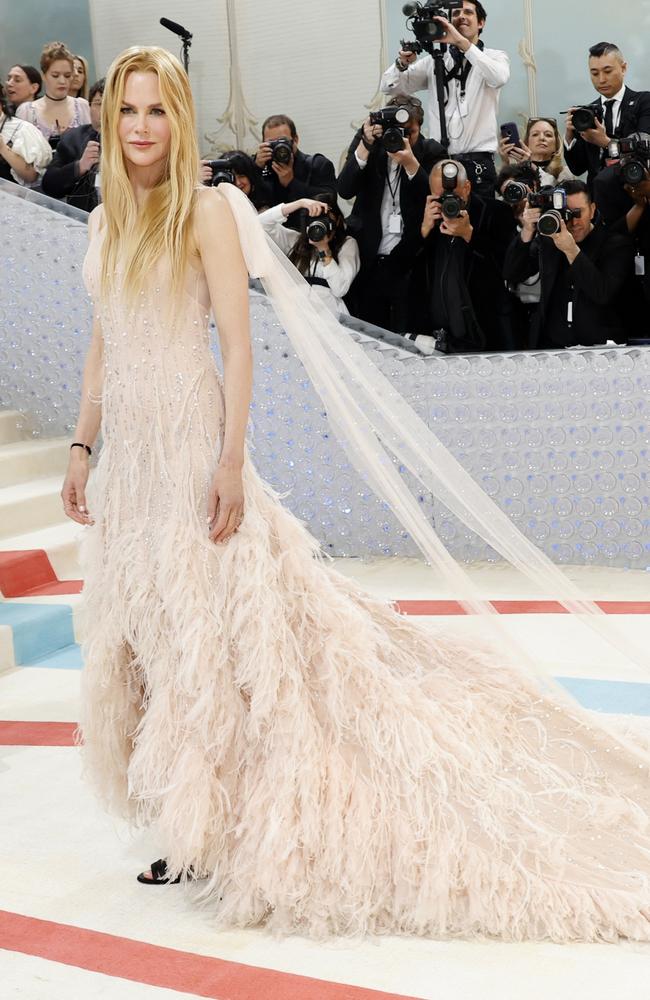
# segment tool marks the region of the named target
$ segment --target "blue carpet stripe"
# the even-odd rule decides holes
[[[0,625],[7,625],[12,628],[15,661],[16,665],[24,665],[75,643],[72,613],[72,607],[67,604],[43,604],[2,601],[0,605]]]

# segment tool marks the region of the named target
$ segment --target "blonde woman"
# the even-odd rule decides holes
[[[573,177],[563,160],[563,142],[559,133],[556,118],[529,118],[522,142],[518,145],[509,142],[504,138],[500,139],[499,150],[503,164],[530,162],[539,169],[541,185],[555,185]]]
[[[246,256],[288,292],[273,301],[285,316],[304,299],[315,324],[321,321],[297,274],[264,237],[253,208],[233,185],[202,189],[189,79],[175,58],[160,48],[135,48],[122,53],[108,71],[102,113],[102,204],[91,215],[84,273],[96,307],[76,432],[61,498],[68,516],[87,527],[84,546],[86,627],[81,730],[86,771],[110,806],[142,824],[154,823],[166,855],[138,878],[148,885],[203,878],[202,893],[227,927],[265,923],[278,931],[321,935],[378,932],[579,940],[650,938],[648,767],[582,712],[541,694],[537,685],[474,644],[429,633],[324,564],[315,541],[257,476],[244,449],[252,382]],[[222,382],[209,346],[208,321],[212,310],[218,327],[224,366]],[[88,460],[101,426],[104,444],[87,496]],[[391,480],[390,461],[380,468],[383,480]],[[333,334],[339,326],[323,306]]]
[[[87,101],[89,98],[88,62],[83,56],[78,55],[73,55],[73,74],[70,84],[69,95],[74,98],[79,97]]]
[[[69,91],[74,72],[74,58],[72,54],[62,42],[50,42],[43,48],[40,65],[43,76],[44,95],[36,100],[23,102],[17,110],[16,115],[36,126],[51,146],[55,148],[62,133],[68,129],[90,123],[90,111],[88,103],[83,97],[70,97]]]

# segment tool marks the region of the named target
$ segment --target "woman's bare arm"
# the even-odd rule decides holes
[[[218,468],[211,493],[207,515],[210,536],[214,541],[225,542],[237,528],[243,513],[242,468],[252,389],[252,353],[250,336],[248,274],[240,244],[236,223],[225,199],[216,189],[207,188],[198,194],[196,225],[197,243],[208,284],[213,312],[219,335],[224,368],[225,428]]]
[[[95,317],[93,324],[92,338],[85,360],[78,421],[74,433],[74,441],[92,447],[99,432],[101,421],[101,399],[103,380],[103,339],[99,320]],[[89,457],[85,449],[76,447],[70,450],[68,468],[61,494],[66,515],[81,524],[93,523],[86,506],[85,491],[89,473]]]

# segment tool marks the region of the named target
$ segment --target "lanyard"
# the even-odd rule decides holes
[[[392,200],[393,213],[397,210],[398,199],[402,177],[401,168],[398,167],[395,186],[394,189],[391,182],[390,173],[390,167],[387,162],[386,173],[386,180]]]

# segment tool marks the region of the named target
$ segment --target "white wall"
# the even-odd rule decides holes
[[[326,4],[306,3],[300,0],[164,0],[104,0],[90,0],[97,72],[104,72],[115,55],[131,44],[156,44],[178,54],[181,42],[157,23],[161,15],[185,25],[194,35],[190,56],[190,75],[197,104],[202,152],[239,145],[248,150],[255,148],[263,118],[272,113],[287,113],[296,120],[304,152],[324,152],[337,164],[352,135],[353,125],[365,116],[364,106],[374,98],[385,55],[382,51],[383,0],[331,0]],[[235,75],[234,112],[240,124],[221,128],[218,121],[225,113],[229,102],[230,42],[239,68]]]

